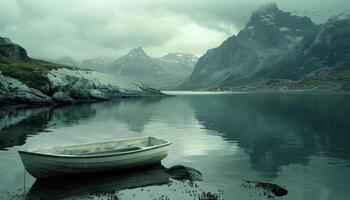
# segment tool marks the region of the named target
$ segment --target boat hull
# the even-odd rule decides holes
[[[164,146],[137,152],[119,155],[106,155],[90,157],[65,157],[48,155],[34,154],[29,152],[23,151],[18,152],[27,171],[33,176],[39,179],[70,174],[78,174],[93,173],[114,170],[137,167],[147,165],[158,163],[163,159],[167,157],[168,151],[168,146]]]

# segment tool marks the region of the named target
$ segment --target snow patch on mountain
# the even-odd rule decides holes
[[[135,48],[128,52],[130,53],[126,54],[131,57],[140,56],[147,56],[145,52],[141,47],[136,47],[138,48]]]
[[[350,18],[350,14],[348,13],[343,13],[332,17],[327,21],[329,22],[333,22],[343,20],[349,20]]]
[[[185,63],[194,66],[197,61],[198,61],[198,57],[191,54],[183,53],[175,52],[177,53],[170,53],[158,59],[165,61],[177,63]]]

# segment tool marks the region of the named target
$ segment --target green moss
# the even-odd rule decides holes
[[[63,67],[70,68],[65,66],[44,61],[31,59],[30,61],[26,62],[21,61],[17,62],[11,61],[4,57],[0,57],[0,70],[3,75],[12,77],[17,79],[23,82],[29,86],[37,89],[42,90],[48,85],[49,81],[47,77],[47,73],[51,70],[61,68]]]
[[[350,82],[346,82],[343,86],[343,90],[349,92],[350,90]]]

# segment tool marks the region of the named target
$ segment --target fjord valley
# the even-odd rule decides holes
[[[66,0],[22,0],[10,1],[2,0],[0,7],[0,200],[98,200],[102,199],[141,200],[307,200],[348,200],[350,195],[350,49],[350,5],[343,0],[278,1],[210,0],[191,1],[185,0],[92,1]]]

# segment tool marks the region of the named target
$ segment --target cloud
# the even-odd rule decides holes
[[[135,46],[142,46],[151,56],[160,56],[169,52],[180,51],[200,55],[222,43],[226,38],[239,31],[249,19],[251,12],[259,6],[270,1],[268,0],[253,0],[249,1],[241,0],[159,0],[106,0],[102,1],[90,0],[30,0],[0,0],[0,35],[9,37],[26,48],[31,56],[42,58],[54,58],[68,56],[78,59],[82,59],[103,56],[117,57],[125,53]],[[312,14],[315,21],[321,21],[336,13],[345,12],[350,10],[347,0],[335,0],[331,2],[327,0],[311,0],[307,1],[301,0],[276,0],[282,9],[292,11],[296,10],[302,13]]]

